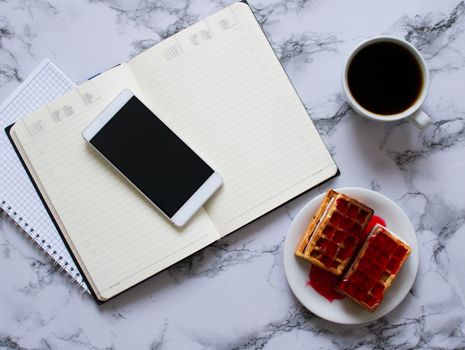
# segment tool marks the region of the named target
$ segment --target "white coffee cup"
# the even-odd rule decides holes
[[[402,39],[391,36],[378,36],[364,41],[357,45],[348,58],[345,64],[343,74],[343,91],[347,100],[355,111],[363,117],[373,120],[385,122],[391,122],[406,119],[419,128],[423,128],[431,123],[431,118],[424,112],[420,108],[427,94],[429,78],[429,73],[425,61],[420,53],[413,45]],[[348,75],[349,67],[355,55],[362,49],[372,44],[381,42],[392,42],[400,45],[409,51],[416,60],[422,75],[422,84],[420,92],[414,103],[408,109],[396,114],[383,115],[374,113],[368,110],[359,104],[351,93],[348,82]]]

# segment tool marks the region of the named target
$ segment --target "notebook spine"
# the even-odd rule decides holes
[[[25,221],[22,216],[17,213],[5,200],[0,200],[0,214],[7,218],[8,221],[11,222],[20,229],[33,244],[40,248],[40,249],[54,265],[59,265],[59,271],[64,271],[66,275],[71,281],[77,285],[82,293],[89,292],[89,291],[79,272],[73,267],[69,265],[71,264],[58,253],[39,233],[35,232],[34,228]]]

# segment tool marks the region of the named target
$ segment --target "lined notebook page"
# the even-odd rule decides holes
[[[159,214],[155,208],[84,141],[80,133],[122,89],[128,88],[144,99],[125,64],[103,74],[73,91],[38,112],[33,114],[15,125],[13,137],[21,144],[23,156],[28,155],[26,160],[33,168],[34,174],[61,227],[92,285],[101,299],[108,298],[147,278],[218,239],[219,235],[208,216],[202,209],[187,226],[179,231]]]
[[[128,64],[147,98],[152,109],[224,177],[224,185],[206,207],[207,211],[222,235],[229,233],[335,174],[337,169],[331,157],[248,6],[242,3],[237,3],[225,9],[164,41],[135,58]]]

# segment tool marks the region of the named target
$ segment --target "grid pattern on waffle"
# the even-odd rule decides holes
[[[378,225],[374,229],[364,244],[354,263],[342,280],[338,287],[339,290],[369,310],[373,310],[382,301],[385,291],[387,290],[398,273],[402,265],[407,258],[411,251],[410,247],[392,235],[388,230],[383,227]]]
[[[19,227],[74,280],[86,291],[88,290],[56,229],[16,154],[4,130],[0,134],[0,157],[1,161],[0,174],[0,209]],[[68,91],[76,85],[49,60],[44,60],[39,66],[0,107],[0,122],[3,129]]]
[[[313,235],[310,242],[304,253],[309,256],[309,260],[323,268],[336,274],[341,274],[349,262],[360,243],[364,238],[364,229],[373,212],[371,209],[343,195],[338,195],[328,211],[328,215],[324,218],[318,230]]]

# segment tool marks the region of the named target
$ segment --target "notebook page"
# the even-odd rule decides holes
[[[72,249],[101,300],[108,298],[147,278],[218,239],[219,235],[208,216],[203,210],[194,217],[190,224],[178,230],[159,214],[157,210],[82,139],[81,132],[123,88],[130,88],[140,99],[145,100],[124,64],[101,75],[39,111],[18,122],[13,129],[15,138],[20,144],[25,155],[46,195],[46,199],[51,205]],[[68,113],[56,115],[56,110]]]
[[[236,3],[231,6],[173,36],[133,59],[128,64],[147,97],[150,106],[174,130],[217,170],[224,178],[223,188],[207,203],[206,210],[223,236],[242,226],[335,174],[337,169],[329,153],[248,6],[242,3]]]

